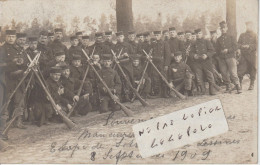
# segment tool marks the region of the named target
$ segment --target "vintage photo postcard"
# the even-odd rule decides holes
[[[258,159],[258,57],[258,6],[259,0],[0,0],[0,164],[7,164],[258,164]]]

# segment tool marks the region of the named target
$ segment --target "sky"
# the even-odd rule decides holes
[[[0,26],[11,23],[12,18],[18,21],[25,21],[29,23],[31,22],[33,18],[37,18],[41,21],[44,20],[48,20],[52,21],[59,15],[63,16],[64,19],[68,26],[70,22],[77,15],[82,21],[85,16],[89,16],[98,20],[103,12],[107,15],[111,14],[115,15],[115,9],[112,8],[115,6],[115,0],[2,0],[0,3]],[[155,18],[160,12],[165,23],[167,14],[175,14],[179,15],[183,19],[190,14],[194,14],[208,10],[212,11],[217,10],[225,16],[225,0],[133,0],[133,10],[134,18],[137,18],[138,15],[144,15],[150,18]],[[257,23],[258,5],[258,0],[237,0],[237,18],[238,32],[245,30],[244,22],[249,20]]]

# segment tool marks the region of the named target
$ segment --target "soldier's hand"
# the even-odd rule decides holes
[[[78,102],[79,100],[79,96],[77,95],[76,94],[73,98],[74,103],[75,102]]]
[[[168,70],[168,66],[164,66],[164,71],[167,72]]]
[[[145,79],[143,79],[142,82],[142,84],[145,84]]]
[[[173,72],[177,72],[177,69],[173,68],[172,69]]]
[[[135,81],[136,84],[139,84],[139,81]]]
[[[69,104],[67,104],[67,107],[70,111],[72,108],[73,107]]]
[[[117,100],[119,100],[119,97],[115,95],[114,94],[114,98]]]
[[[128,57],[130,56],[126,53],[122,54],[122,57]]]
[[[61,111],[62,108],[61,107],[59,104],[56,104],[56,106],[57,110]]]
[[[206,53],[205,55],[204,53],[202,56],[202,60],[203,58],[205,60],[207,57]]]
[[[23,73],[23,70],[16,70],[18,71],[14,71],[13,74],[19,74]]]
[[[84,101],[85,100],[89,100],[89,93],[88,93],[84,95],[83,96]]]
[[[174,86],[172,82],[169,83],[169,84],[172,89]]]
[[[106,94],[107,93],[107,89],[104,87],[103,86],[103,90]]]
[[[228,49],[224,49],[223,51],[222,49],[222,53],[226,54],[228,51]]]
[[[199,59],[199,58],[198,54],[195,54],[194,57],[194,59]]]

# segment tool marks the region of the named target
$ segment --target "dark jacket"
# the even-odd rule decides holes
[[[237,49],[237,43],[235,39],[231,36],[227,34],[223,34],[217,39],[216,48],[216,52],[219,56],[221,58],[235,58],[235,52]],[[223,51],[224,49],[228,49],[228,50],[227,54],[225,54],[221,53],[222,49]]]

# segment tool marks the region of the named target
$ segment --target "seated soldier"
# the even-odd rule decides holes
[[[92,110],[92,109],[91,105],[89,101],[89,97],[92,93],[92,87],[91,83],[87,80],[83,83],[83,87],[82,88],[79,96],[77,95],[78,91],[79,90],[82,83],[82,80],[77,79],[70,76],[70,70],[69,65],[68,65],[64,62],[56,65],[59,66],[63,69],[62,70],[61,82],[64,87],[65,93],[69,93],[66,98],[73,103],[76,104],[74,112],[75,116],[85,115]]]
[[[70,69],[71,73],[71,77],[77,79],[82,80],[83,78],[84,73],[86,69],[85,68],[82,64],[81,60],[81,56],[79,55],[77,55],[75,54],[72,59],[71,68],[70,67],[71,71]]]
[[[179,91],[187,96],[190,94],[191,95],[193,95],[192,90],[194,76],[191,71],[190,67],[182,61],[182,52],[178,51],[179,52],[176,52],[174,57],[175,61],[170,65],[169,74],[170,85],[173,87],[174,85],[178,90],[179,88]]]
[[[140,62],[141,55],[136,55],[132,57],[133,61],[132,63],[133,67],[133,71],[134,87],[137,88],[140,83],[140,85],[139,94],[140,92],[142,96],[145,100],[148,97],[151,90],[151,79],[148,77],[147,70],[146,71],[144,74],[143,80],[141,81],[142,76],[145,68],[144,67],[146,66],[142,66]]]
[[[82,55],[82,49],[80,45],[79,47],[79,41],[77,37],[75,36],[71,36],[70,38],[71,46],[68,51],[69,53],[66,59],[66,62],[69,64],[71,64],[73,57],[75,54],[80,55]]]
[[[112,60],[112,55],[110,54],[105,54],[101,57],[103,58],[103,63],[104,67],[99,71],[98,72],[100,76],[103,80],[114,95],[119,96],[120,96],[121,92],[121,88],[122,84],[121,83],[120,78],[117,72],[111,68]],[[98,87],[100,94],[100,113],[104,113],[109,111],[110,108],[113,112],[114,111],[120,110],[120,106],[114,102],[108,93],[107,89],[104,86],[99,80],[98,82]]]
[[[63,62],[65,61],[66,57],[65,53],[62,51],[58,51],[60,52],[57,52],[54,54],[55,58],[50,60],[47,64],[45,68],[42,69],[43,73],[43,75],[45,75],[46,80],[49,76],[50,72],[50,68],[54,66],[58,63]]]
[[[51,67],[50,72],[50,77],[46,80],[48,87],[48,89],[57,106],[58,109],[62,109],[63,111],[67,112],[72,109],[72,105],[70,102],[67,98],[71,96],[69,96],[70,94],[65,89],[64,91],[64,87],[62,84],[60,79],[61,77],[61,71],[62,71],[60,67],[54,66],[55,67]],[[56,116],[53,116],[55,121],[55,119],[57,119],[61,122],[62,121],[60,117]],[[46,98],[49,99],[51,98]]]

